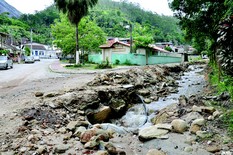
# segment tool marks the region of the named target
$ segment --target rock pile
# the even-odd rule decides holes
[[[113,72],[99,75],[91,82],[87,86],[71,90],[64,93],[52,93],[46,94],[39,92],[35,94],[39,99],[38,106],[22,111],[21,116],[24,121],[18,128],[15,134],[1,145],[2,155],[5,153],[20,154],[81,154],[111,155],[118,154],[123,155],[128,153],[127,148],[133,146],[137,146],[137,148],[131,148],[131,153],[153,155],[166,155],[169,151],[165,148],[155,146],[154,143],[167,145],[169,141],[176,142],[185,139],[185,145],[182,149],[177,143],[174,147],[174,151],[181,151],[185,154],[195,153],[200,154],[207,154],[207,151],[213,153],[217,152],[228,153],[231,146],[224,147],[214,140],[209,139],[213,134],[212,128],[208,127],[211,121],[221,116],[221,112],[212,107],[206,106],[203,97],[197,96],[186,97],[181,95],[178,103],[164,109],[160,110],[152,121],[153,125],[139,130],[138,132],[130,133],[123,128],[107,123],[114,119],[119,118],[134,104],[141,102],[137,94],[139,94],[144,97],[144,101],[149,103],[156,100],[160,97],[176,91],[177,83],[174,81],[179,77],[185,69],[179,66],[167,67],[156,66],[148,67],[131,69],[126,73],[117,73]],[[203,143],[204,151],[194,146]],[[151,141],[154,147],[146,147],[146,143]],[[158,142],[152,140],[162,140]]]

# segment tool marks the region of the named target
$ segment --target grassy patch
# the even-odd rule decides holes
[[[229,136],[230,135],[233,139],[233,109],[231,110],[230,110],[223,115],[222,120],[224,124],[225,124],[228,129]]]
[[[83,69],[94,70],[96,66],[95,64],[76,64],[78,65],[75,64],[72,64],[64,66],[69,69]]]
[[[210,82],[213,86],[215,86],[218,93],[219,94],[223,92],[228,92],[230,94],[231,98],[231,103],[233,100],[233,77],[229,76],[225,74],[224,74],[220,76],[218,68],[214,67],[211,68],[213,68],[212,71],[209,76]],[[223,126],[228,129],[229,136],[230,135],[233,139],[233,109],[228,109],[230,108],[224,110],[226,111],[221,119],[222,123]]]
[[[231,96],[231,100],[233,100],[233,77],[232,77],[225,75],[221,75],[220,79],[219,76],[219,72],[217,68],[213,68],[212,73],[210,75],[210,80],[211,84],[217,87],[217,90],[219,94],[226,91],[229,92],[230,96]]]

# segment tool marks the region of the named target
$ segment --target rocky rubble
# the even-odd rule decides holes
[[[154,155],[177,154],[203,154],[214,153],[223,154],[232,153],[232,143],[222,144],[228,140],[226,137],[220,140],[214,139],[221,135],[211,126],[211,121],[221,116],[221,112],[210,106],[206,106],[203,97],[199,96],[194,96],[188,97],[184,96],[180,96],[178,103],[161,110],[158,113],[152,121],[153,125],[132,133],[124,129],[109,123],[112,119],[116,119],[120,117],[133,105],[141,102],[137,94],[143,96],[145,102],[150,102],[155,100],[172,92],[176,92],[177,86],[176,79],[180,77],[185,68],[178,66],[169,67],[153,66],[146,66],[148,67],[131,69],[126,73],[117,73],[113,72],[99,75],[85,87],[70,90],[64,93],[54,93],[45,94],[40,92],[34,93],[38,98],[38,105],[30,109],[26,109],[19,114],[23,121],[14,134],[6,134],[4,143],[0,144],[1,148],[1,155],[8,154],[80,154],[94,154],[98,155],[117,154],[141,154]]]

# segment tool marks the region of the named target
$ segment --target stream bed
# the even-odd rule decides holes
[[[185,72],[177,82],[179,83],[178,92],[176,93],[169,94],[168,96],[159,98],[159,100],[155,102],[153,102],[149,104],[137,104],[130,108],[123,117],[118,120],[114,122],[115,125],[123,127],[128,131],[132,131],[138,129],[145,128],[143,127],[151,126],[152,124],[150,120],[155,116],[158,111],[172,104],[177,103],[178,103],[178,99],[180,95],[184,95],[187,97],[201,93],[206,85],[206,82],[202,73],[204,69],[204,65],[190,65],[187,72]]]

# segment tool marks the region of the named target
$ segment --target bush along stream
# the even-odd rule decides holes
[[[136,67],[125,72],[111,72],[97,75],[94,80],[89,83],[85,86],[70,90],[64,93],[54,92],[46,94],[42,92],[35,92],[37,106],[22,111],[17,115],[22,117],[23,121],[14,133],[8,134],[2,137],[1,150],[2,154],[6,153],[17,154],[96,154],[100,155],[115,154],[143,155],[158,154],[178,155],[183,154],[202,154],[200,155],[219,154],[230,155],[233,151],[232,142],[225,132],[224,128],[219,127],[218,119],[222,117],[222,111],[208,104],[217,98],[219,102],[224,102],[228,99],[221,96],[203,95],[203,92],[207,91],[206,82],[204,79],[204,65],[178,65],[162,66],[158,65],[154,66]]]

